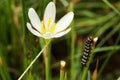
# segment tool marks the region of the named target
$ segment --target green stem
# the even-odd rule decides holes
[[[26,69],[26,68],[28,64],[28,60],[26,56],[27,54],[26,49],[27,51],[26,46],[25,40],[26,34],[25,30],[26,26],[26,18],[27,20],[25,13],[26,9],[25,4],[25,0],[21,0],[20,3],[21,1],[22,10],[22,14],[21,19],[22,25],[21,23],[22,27],[22,33],[21,37],[22,37],[21,41],[23,49],[23,66],[22,70]],[[27,76],[27,74],[25,77],[26,80]]]
[[[66,80],[65,77],[65,68],[66,62],[64,61],[60,61],[60,80]]]
[[[106,0],[103,0],[105,3],[117,13],[120,15],[120,12],[110,3]]]
[[[81,79],[82,80],[86,80],[87,72],[88,74],[88,69],[93,58],[93,49],[92,52],[89,54],[91,54],[89,59],[87,63],[87,66],[83,68],[83,73]]]
[[[22,74],[18,79],[19,80],[23,79],[22,78],[26,73],[33,64],[39,57],[41,54],[46,48],[50,42],[50,40],[44,47],[33,60],[30,64]]]
[[[60,70],[60,80],[64,80],[64,70]]]
[[[46,56],[45,63],[45,68],[46,76],[46,80],[50,80],[49,76],[50,72],[49,61],[47,57]]]
[[[72,21],[71,26],[72,27],[71,32],[71,61],[70,74],[70,80],[74,80],[74,67],[75,63],[74,65],[74,60],[75,54],[74,56],[75,48],[75,39],[74,41],[75,37],[74,25],[74,21]],[[70,11],[73,11],[74,3],[72,1],[70,4]]]
[[[120,46],[119,45],[115,45],[113,46],[101,47],[99,49],[99,47],[95,49],[94,48],[94,53],[106,51],[111,51],[116,50],[114,51],[119,50],[120,50]]]
[[[45,68],[46,80],[50,80],[51,79],[50,76],[50,44],[47,48],[46,46],[46,49],[44,53],[45,66]],[[46,45],[47,44],[49,40],[44,40],[46,41]]]

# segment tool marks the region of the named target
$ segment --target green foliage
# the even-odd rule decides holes
[[[59,71],[60,66],[59,64],[60,60],[65,60],[67,65],[65,69],[66,74],[67,76],[67,80],[70,80],[71,78],[75,80],[80,80],[82,76],[82,74],[84,74],[83,70],[81,63],[81,58],[83,51],[83,47],[85,38],[90,35],[94,36],[99,38],[95,48],[94,49],[92,54],[94,55],[89,63],[90,67],[87,67],[86,72],[86,79],[91,80],[92,75],[95,69],[96,60],[98,59],[99,61],[97,71],[97,79],[99,80],[103,79],[108,80],[110,79],[113,80],[118,78],[120,74],[120,66],[119,61],[120,63],[119,57],[120,47],[120,11],[119,13],[120,7],[120,1],[112,1],[102,0],[104,1],[98,0],[79,0],[73,0],[72,5],[73,3],[72,9],[68,9],[72,7],[69,4],[71,3],[70,0],[65,0],[67,3],[64,2],[64,0],[56,0],[57,16],[56,15],[57,22],[66,12],[70,11],[74,11],[75,16],[73,22],[75,22],[70,25],[70,27],[72,27],[71,33],[68,34],[62,37],[57,39],[53,39],[53,41],[52,41],[49,49],[51,58],[49,60],[50,64],[49,66],[51,74],[51,80],[58,80],[59,78]],[[50,1],[51,0],[0,0],[0,80],[17,80],[30,63],[42,49],[44,44],[43,38],[39,38],[34,36],[28,31],[26,27],[26,23],[29,21],[28,16],[28,8],[33,7],[36,11],[41,19],[42,20],[44,12],[44,10],[46,6]],[[34,63],[30,69],[24,77],[23,80],[44,80],[45,78],[45,72],[44,61],[42,56],[40,56],[38,60]]]

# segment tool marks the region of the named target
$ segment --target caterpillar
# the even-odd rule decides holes
[[[84,66],[86,66],[87,60],[88,62],[90,52],[91,50],[91,46],[93,43],[93,37],[91,36],[89,36],[86,40],[84,44],[84,49],[83,54],[81,60],[81,64]]]

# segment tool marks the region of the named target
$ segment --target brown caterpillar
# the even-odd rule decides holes
[[[87,61],[88,61],[91,49],[91,45],[93,44],[93,37],[91,36],[89,36],[86,40],[84,44],[85,44],[84,47],[83,56],[82,54],[81,63],[82,65],[86,66]]]

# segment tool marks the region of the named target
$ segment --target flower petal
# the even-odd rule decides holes
[[[73,19],[74,15],[74,13],[72,12],[70,12],[68,13],[59,20],[56,25],[55,33],[59,32],[65,29],[69,26]]]
[[[43,36],[44,39],[50,39],[55,37],[52,35],[48,36]]]
[[[44,17],[44,22],[45,28],[49,27],[48,24],[50,21],[50,26],[55,22],[56,10],[55,4],[52,2],[50,2],[47,6],[45,10]]]
[[[33,8],[30,8],[28,14],[29,18],[31,22],[31,23],[36,30],[40,32],[41,32],[41,28],[40,27],[41,25],[40,20],[37,14]]]
[[[66,30],[56,34],[56,35],[53,36],[56,38],[60,37],[68,33],[71,29],[72,28],[70,28]]]
[[[37,31],[32,28],[30,23],[27,23],[27,27],[30,32],[36,36],[41,37],[43,36]]]

